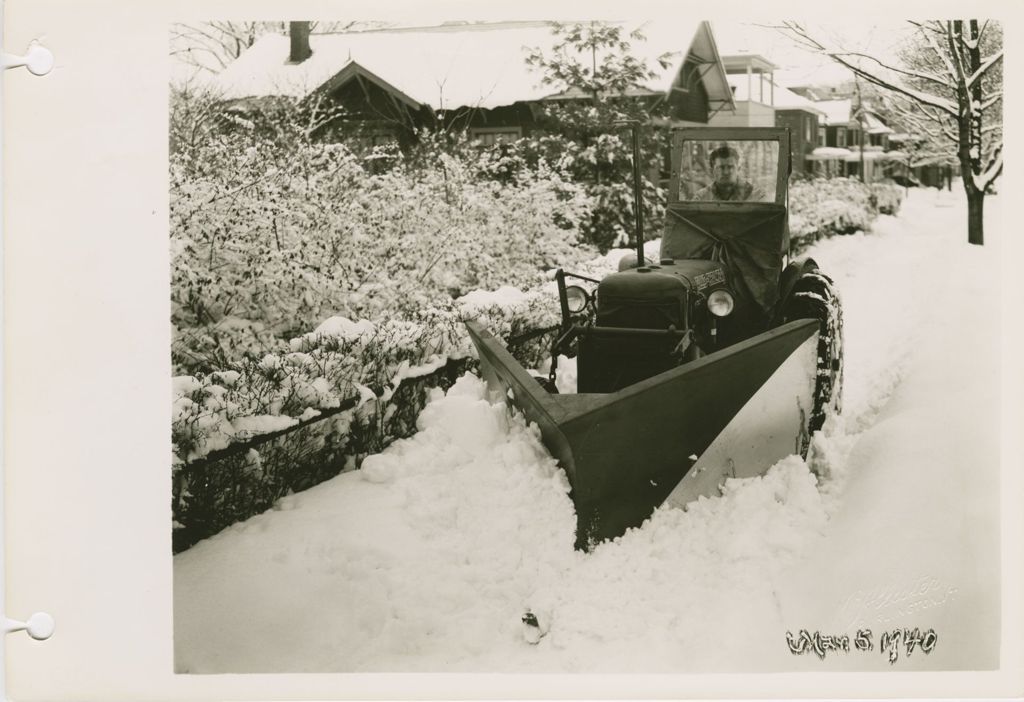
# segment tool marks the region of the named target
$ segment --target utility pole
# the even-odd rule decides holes
[[[859,78],[855,73],[855,89],[857,102],[856,115],[858,123],[860,127],[859,143],[860,147],[860,179],[862,183],[866,183],[865,171],[864,140],[866,135],[864,127],[863,114],[863,106]]]

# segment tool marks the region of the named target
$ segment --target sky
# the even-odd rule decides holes
[[[711,23],[721,55],[746,52],[760,54],[777,65],[776,80],[785,87],[797,85],[841,82],[852,77],[850,72],[832,60],[804,49],[786,34],[772,27],[773,22],[747,23],[720,21]],[[893,22],[885,24],[850,22],[843,22],[842,26],[813,23],[806,25],[813,35],[850,47],[855,47],[881,59],[892,59],[900,37],[905,34],[905,27]]]

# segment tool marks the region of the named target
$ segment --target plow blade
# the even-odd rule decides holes
[[[759,476],[780,459],[800,451],[806,440],[816,372],[818,322],[801,319],[611,393],[549,394],[526,372],[497,339],[475,322],[466,323],[481,360],[481,372],[490,389],[504,397],[540,428],[544,444],[568,474],[577,515],[577,548],[589,549],[596,542],[622,535],[627,529],[640,525],[664,501],[681,506],[702,495],[715,495],[725,478]]]

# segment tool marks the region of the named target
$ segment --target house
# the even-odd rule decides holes
[[[865,103],[858,108],[854,98],[817,101],[813,103],[826,114],[823,128],[819,133],[819,147],[810,158],[819,162],[817,172],[824,175],[859,176],[863,167],[865,181],[872,182],[886,177],[890,174],[891,166],[902,158],[902,153],[889,151],[889,136],[895,132]]]
[[[242,110],[281,97],[321,102],[341,108],[342,113],[322,127],[325,134],[357,132],[371,143],[397,141],[403,145],[415,139],[415,129],[428,126],[464,129],[475,139],[490,143],[527,135],[537,126],[540,106],[554,100],[589,99],[588,95],[558,91],[542,82],[542,75],[525,62],[530,48],[550,53],[556,40],[550,22],[451,23],[427,27],[407,27],[311,35],[308,22],[291,22],[289,36],[266,34],[221,73],[217,84],[224,98]],[[627,93],[643,102],[669,101],[671,126],[705,125],[715,112],[733,109],[733,98],[708,22],[693,21],[684,26],[643,25],[647,42],[633,42],[633,53],[644,60],[655,76]]]
[[[819,122],[826,114],[811,101],[777,84],[774,75],[777,66],[763,56],[755,54],[735,54],[722,57],[736,105],[735,112],[715,115],[710,122],[714,126],[787,127],[790,131],[791,155],[793,173],[811,172],[813,164],[808,158],[818,144]]]
[[[775,100],[775,127],[788,127],[791,135],[792,169],[793,174],[810,174],[814,172],[814,161],[811,157],[823,137],[823,127],[826,114],[812,101],[778,85],[774,90]]]
[[[712,126],[771,127],[775,125],[774,106],[774,80],[773,73],[777,66],[762,56],[753,54],[723,55],[722,60],[736,107],[733,112],[715,114],[711,120]]]

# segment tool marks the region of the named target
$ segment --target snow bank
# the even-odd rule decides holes
[[[938,209],[934,192],[913,192],[900,218],[880,218],[874,232],[824,242],[810,252],[837,281],[846,307],[846,410],[817,437],[813,461],[821,482],[796,456],[785,459],[760,478],[729,482],[721,497],[694,502],[686,511],[662,508],[640,528],[585,555],[572,550],[575,519],[564,476],[541,445],[535,430],[490,401],[480,380],[464,376],[447,395],[434,391],[413,436],[368,459],[363,472],[340,475],[175,557],[175,658],[178,672],[425,671],[589,672],[984,669],[998,664],[998,444],[991,410],[999,404],[995,316],[999,313],[998,248],[973,249],[964,243],[965,207]],[[794,656],[785,638],[802,630],[853,637],[865,625],[874,631],[873,651]],[[935,651],[900,657],[894,667],[879,648],[883,628],[929,627],[939,634]],[[529,610],[540,627],[526,627],[520,619]]]
[[[949,217],[963,215],[934,207],[940,194],[924,190],[910,200],[905,219],[881,218],[874,236],[864,236],[856,253],[841,241],[830,242],[815,254],[834,263],[848,256],[870,256],[871,266],[840,265],[839,287],[855,294],[846,294],[848,355],[847,408],[822,445],[824,458],[841,473],[826,485],[832,517],[826,536],[780,584],[781,604],[793,626],[814,626],[832,634],[871,629],[876,648],[872,655],[798,659],[806,670],[885,670],[894,668],[878,649],[882,632],[907,629],[934,630],[939,638],[934,653],[908,655],[904,647],[895,665],[900,670],[992,670],[999,662],[999,495],[1000,437],[995,408],[1000,407],[998,229],[987,228],[988,247],[968,247],[964,231],[949,227]],[[988,201],[992,223],[998,221],[999,200]],[[888,302],[888,315],[867,315],[867,308],[879,309]]]
[[[575,519],[565,476],[521,417],[510,417],[502,403],[491,404],[482,381],[466,375],[446,394],[436,389],[419,420],[419,433],[366,460],[363,469],[283,500],[278,507],[201,543],[175,559],[178,669],[193,672],[279,670],[587,670],[598,660],[618,670],[675,669],[684,661],[715,665],[704,642],[721,626],[723,612],[735,623],[763,614],[772,597],[770,582],[824,525],[825,515],[812,475],[801,460],[792,457],[761,479],[730,481],[721,500],[701,500],[688,512],[663,509],[644,527],[585,556],[573,550]],[[526,645],[521,617],[529,609],[549,632],[535,648]],[[284,624],[284,635],[268,637],[269,628]],[[303,630],[301,644],[287,632]]]

